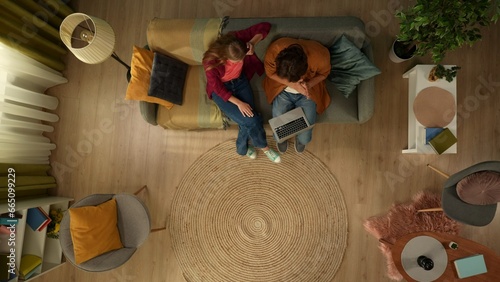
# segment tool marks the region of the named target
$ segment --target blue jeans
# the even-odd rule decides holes
[[[275,117],[285,113],[295,108],[300,107],[302,108],[307,119],[310,125],[312,125],[315,123],[317,115],[316,110],[316,104],[312,99],[307,99],[304,95],[300,94],[296,94],[287,92],[283,90],[281,93],[276,96],[272,103],[272,113],[273,117]],[[312,129],[300,133],[296,136],[297,140],[300,144],[305,145],[311,141],[312,137]]]
[[[253,145],[258,148],[264,148],[268,146],[266,138],[266,134],[263,125],[263,121],[261,115],[255,111],[255,106],[253,98],[253,92],[249,83],[244,74],[243,73],[240,77],[224,83],[225,87],[232,92],[233,96],[248,104],[252,107],[254,115],[250,117],[243,116],[238,107],[234,104],[228,101],[224,101],[216,92],[211,95],[213,100],[225,115],[238,124],[239,128],[238,136],[236,142],[236,150],[239,155],[244,155],[247,153],[248,145],[248,141],[251,141]]]

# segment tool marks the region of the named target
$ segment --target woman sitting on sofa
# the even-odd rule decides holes
[[[249,81],[255,73],[261,76],[264,72],[263,64],[254,53],[254,46],[268,35],[271,25],[264,22],[252,26],[244,30],[233,32],[223,35],[210,45],[203,58],[203,64],[207,78],[206,90],[209,98],[215,102],[224,114],[239,125],[239,130],[236,142],[236,150],[239,155],[245,155],[252,159],[256,159],[257,153],[255,148],[260,148],[271,161],[277,163],[281,161],[279,154],[268,146],[261,116],[254,109],[253,93]],[[253,145],[248,145],[250,140]]]

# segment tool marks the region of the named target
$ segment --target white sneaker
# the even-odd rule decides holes
[[[254,147],[252,146],[248,146],[248,147],[247,151],[246,156],[253,160],[256,159],[257,155],[257,153]]]
[[[269,150],[264,151],[264,152],[269,159],[273,162],[276,163],[280,163],[281,161],[280,155],[277,152],[270,148]]]

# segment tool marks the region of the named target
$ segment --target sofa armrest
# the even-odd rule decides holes
[[[374,112],[375,94],[375,90],[374,84],[375,78],[374,77],[361,81],[357,87],[358,103],[358,120],[360,124],[364,123],[369,120],[373,116]],[[373,51],[371,45],[367,40],[361,50],[367,57],[371,62],[374,62]]]
[[[150,124],[155,126],[158,125],[157,120],[157,118],[158,104],[146,102],[145,101],[141,101],[139,102],[140,112],[144,120]]]

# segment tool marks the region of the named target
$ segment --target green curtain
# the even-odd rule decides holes
[[[0,0],[0,42],[58,71],[62,71],[65,67],[61,57],[68,52],[59,38],[59,27],[62,21],[65,17],[74,12],[65,3],[60,0]]]
[[[11,168],[15,170],[15,198],[40,195],[44,195],[48,194],[48,189],[56,187],[56,181],[54,177],[47,174],[50,169],[50,165],[24,164],[12,164],[0,163],[0,201],[8,198],[8,188],[9,178],[12,179],[13,175],[9,176],[9,169]]]

